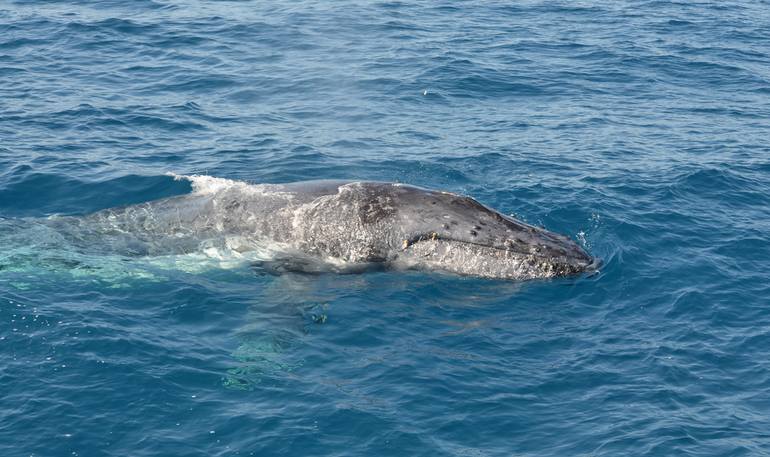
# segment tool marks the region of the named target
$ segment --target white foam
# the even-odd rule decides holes
[[[205,195],[215,194],[225,190],[236,188],[245,188],[255,187],[245,182],[203,175],[181,175],[169,172],[165,174],[172,177],[176,180],[186,180],[191,182],[194,194]]]
[[[220,195],[224,193],[236,193],[246,196],[270,196],[283,198],[287,200],[292,200],[295,196],[290,192],[285,191],[282,185],[278,184],[252,184],[242,181],[197,174],[189,175],[181,175],[171,172],[167,172],[166,175],[172,177],[176,180],[188,180],[192,185],[192,195],[213,196]]]

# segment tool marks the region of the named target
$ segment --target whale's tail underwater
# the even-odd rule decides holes
[[[103,210],[86,216],[54,216],[33,221],[36,230],[83,255],[114,255],[124,259],[161,257],[198,254],[215,256],[224,251],[247,261],[285,261],[286,269],[313,272],[323,271],[354,272],[375,268],[433,270],[478,277],[520,280],[574,275],[595,270],[598,264],[586,251],[568,238],[508,217],[465,196],[395,183],[335,181],[314,181],[285,184],[252,185],[247,183],[203,176],[176,177],[189,180],[193,186],[192,193],[141,204]]]

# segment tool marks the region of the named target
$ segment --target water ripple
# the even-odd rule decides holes
[[[0,410],[0,454],[9,455],[761,455],[770,453],[768,333],[770,168],[766,118],[770,118],[770,29],[766,2],[536,2],[439,5],[431,2],[321,3],[194,2],[172,0],[45,2],[17,0],[0,5],[0,346],[4,409]],[[51,214],[79,214],[186,193],[190,186],[164,173],[212,175],[255,182],[340,178],[398,181],[473,195],[484,204],[575,238],[604,261],[599,273],[585,278],[518,284],[410,272],[355,275],[276,275],[258,265],[204,269],[194,260],[142,264],[118,257],[79,257],[34,222]]]

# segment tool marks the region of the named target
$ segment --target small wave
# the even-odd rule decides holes
[[[178,183],[162,176],[126,175],[102,181],[95,181],[71,177],[61,174],[38,172],[25,164],[11,168],[4,176],[5,185],[0,185],[0,214],[9,217],[17,217],[40,216],[52,214],[85,214],[109,207],[133,204],[181,194],[188,192],[190,188],[184,183]]]
[[[182,175],[171,172],[165,173],[176,181],[189,181],[192,186],[192,193],[196,195],[213,195],[228,191],[234,191],[249,194],[265,194],[269,189],[276,190],[274,185],[264,184],[252,184],[248,182],[197,174],[187,175]]]
[[[193,193],[202,195],[219,193],[222,190],[231,188],[237,186],[247,185],[243,182],[241,182],[224,178],[220,178],[204,175],[192,174],[194,175],[182,175],[171,172],[169,172],[165,175],[172,177],[177,181],[189,181],[192,185]]]

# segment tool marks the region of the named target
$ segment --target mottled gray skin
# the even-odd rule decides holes
[[[593,259],[570,239],[504,216],[469,197],[400,184],[371,182],[314,181],[279,185],[250,185],[239,183],[213,191],[195,193],[122,208],[105,210],[80,218],[61,217],[49,220],[65,236],[85,249],[115,252],[125,255],[161,255],[193,252],[213,246],[244,252],[266,246],[278,246],[284,258],[303,259],[294,265],[308,265],[308,269],[316,270],[320,264],[339,271],[353,271],[370,265],[445,271],[459,274],[493,278],[518,279],[544,278],[577,274],[594,268]]]

